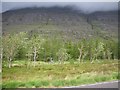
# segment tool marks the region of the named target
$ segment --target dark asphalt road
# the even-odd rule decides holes
[[[83,85],[77,86],[65,87],[66,88],[118,88],[118,83],[120,87],[120,80],[119,82],[117,81],[112,81],[110,82],[104,82],[93,84]]]

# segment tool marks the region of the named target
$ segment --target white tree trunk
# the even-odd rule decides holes
[[[0,73],[2,70],[2,64],[3,52],[2,54],[3,48],[1,48],[0,55]]]
[[[106,59],[106,55],[104,51],[103,54],[103,59]]]
[[[77,60],[81,61],[82,55],[82,47],[77,49],[79,49],[79,50],[80,56],[79,54],[79,59]]]
[[[34,62],[34,66],[35,68],[36,61],[37,51],[35,46],[34,51],[34,58],[33,56]]]
[[[82,59],[82,63],[83,61],[88,53],[89,52],[84,52]]]
[[[8,65],[9,63],[8,67],[11,68],[12,64],[12,59],[13,58],[9,57],[9,61]]]

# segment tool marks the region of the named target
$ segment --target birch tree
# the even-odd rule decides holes
[[[59,50],[56,54],[58,58],[58,60],[60,63],[65,61],[71,58],[72,57],[68,54],[66,49],[64,48],[63,48],[59,49]]]
[[[2,70],[2,63],[3,53],[2,40],[2,35],[0,35],[0,74]]]
[[[78,48],[79,52],[79,56],[78,61],[81,62],[82,61],[83,63],[83,61],[87,55],[88,53],[87,47],[88,47],[86,42],[87,41],[83,40]]]
[[[40,37],[41,36],[35,36],[34,34],[33,38],[32,36],[30,40],[28,40],[27,45],[26,49],[27,47],[27,56],[29,60],[33,60],[34,62],[34,68],[35,66],[37,57],[38,57],[39,50],[42,48],[41,46],[45,40]]]
[[[111,57],[112,51],[110,51],[110,49],[106,43],[104,46],[104,52],[103,50],[104,55],[104,59],[109,59],[110,61]]]
[[[79,52],[79,56],[78,61],[80,62],[82,58],[83,50],[83,43],[81,43],[80,47],[78,47]]]
[[[18,49],[19,46],[21,42],[20,41],[21,38],[18,36],[21,34],[17,34],[11,35],[10,34],[8,35],[3,37],[3,48],[4,56],[8,61],[8,66],[10,69],[12,65],[12,61],[17,53]]]

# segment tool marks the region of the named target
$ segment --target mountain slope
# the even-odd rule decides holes
[[[16,10],[8,11],[4,13],[3,14],[3,32],[4,34],[7,33],[24,31],[35,32],[42,34],[40,35],[49,36],[59,36],[68,39],[74,39],[89,38],[94,37],[92,38],[98,37],[106,39],[113,38],[117,38],[118,24],[118,22],[117,11],[101,12],[96,12],[89,14],[85,14],[79,11],[75,10],[74,10],[70,7],[63,7],[65,8],[57,7],[53,7],[49,8],[28,8]]]

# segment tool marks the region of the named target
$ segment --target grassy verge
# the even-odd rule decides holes
[[[48,87],[59,87],[70,86],[74,86],[78,85],[94,83],[99,82],[108,81],[117,80],[119,79],[118,74],[118,61],[108,60],[110,61],[106,60],[105,61],[97,62],[91,64],[90,62],[82,63],[67,63],[67,62],[64,64],[51,64],[43,63],[39,62],[39,63],[40,64],[35,67],[30,67],[26,68],[26,66],[17,67],[13,67],[10,69],[6,67],[3,67],[3,73],[2,77],[3,81],[2,87],[5,88],[17,88],[24,87],[31,88]]]

